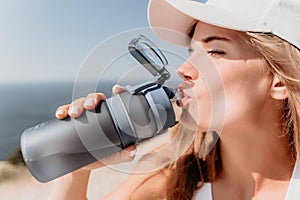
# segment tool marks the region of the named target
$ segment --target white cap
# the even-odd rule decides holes
[[[169,29],[188,35],[191,30],[193,24],[197,20],[217,26],[240,31],[263,32],[272,33],[287,41],[300,49],[300,0],[150,0],[148,8],[148,18],[150,25],[156,34],[163,39],[176,44],[188,46],[189,41],[188,37],[176,36],[165,30]],[[155,29],[155,27],[166,29]]]

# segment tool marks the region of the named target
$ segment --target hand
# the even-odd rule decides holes
[[[61,119],[63,119],[69,116],[73,118],[79,117],[85,109],[88,110],[94,109],[98,104],[101,100],[106,100],[106,96],[102,93],[91,93],[85,98],[80,98],[74,101],[70,104],[68,104],[61,106],[57,109],[55,114],[56,118]],[[127,90],[123,87],[118,85],[115,85],[112,89],[113,94],[117,94],[125,91]]]
[[[82,114],[85,109],[88,110],[94,109],[98,104],[100,101],[105,100],[106,100],[106,96],[102,93],[90,93],[87,97],[83,97],[75,100],[70,104],[63,105],[58,108],[55,114],[58,119],[63,119],[69,116],[73,118],[77,118],[78,117]]]
[[[70,104],[68,104],[61,106],[57,109],[56,114],[55,114],[58,119],[63,119],[69,116],[73,118],[77,118],[78,117],[82,114],[84,110],[91,110],[95,108],[98,104],[101,101],[105,100],[106,96],[102,93],[90,93],[87,97],[83,97],[78,99],[74,101]],[[136,149],[137,148],[133,145],[132,145],[121,151],[115,153],[101,160],[88,165],[80,169],[81,170],[88,170],[88,171],[104,166],[103,162],[104,163],[110,165],[117,164],[123,162],[128,162],[133,160],[135,155]],[[116,85],[112,88],[113,94],[117,94],[125,91],[126,89],[123,87]]]

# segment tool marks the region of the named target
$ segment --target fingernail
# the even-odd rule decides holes
[[[78,105],[72,105],[69,111],[69,115],[77,115],[79,110],[79,109]]]
[[[130,151],[130,153],[129,157],[134,157],[137,151],[135,148],[134,150]]]
[[[118,85],[114,85],[114,87],[112,89],[113,94],[119,93],[120,91],[121,89],[121,91],[126,90],[126,88],[122,86]]]
[[[89,107],[94,105],[95,102],[93,98],[89,98],[84,102],[84,106],[85,106]]]
[[[56,115],[62,115],[66,112],[63,110],[58,110],[56,113]]]

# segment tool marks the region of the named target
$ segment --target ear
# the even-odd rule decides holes
[[[280,80],[277,76],[274,76],[273,79],[271,90],[271,96],[273,99],[280,100],[286,99],[288,96],[288,91],[286,87]]]

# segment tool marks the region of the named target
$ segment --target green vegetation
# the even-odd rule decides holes
[[[6,157],[5,161],[6,161],[11,164],[14,165],[25,165],[25,164],[21,151],[20,147],[19,147],[15,149],[11,154]]]

